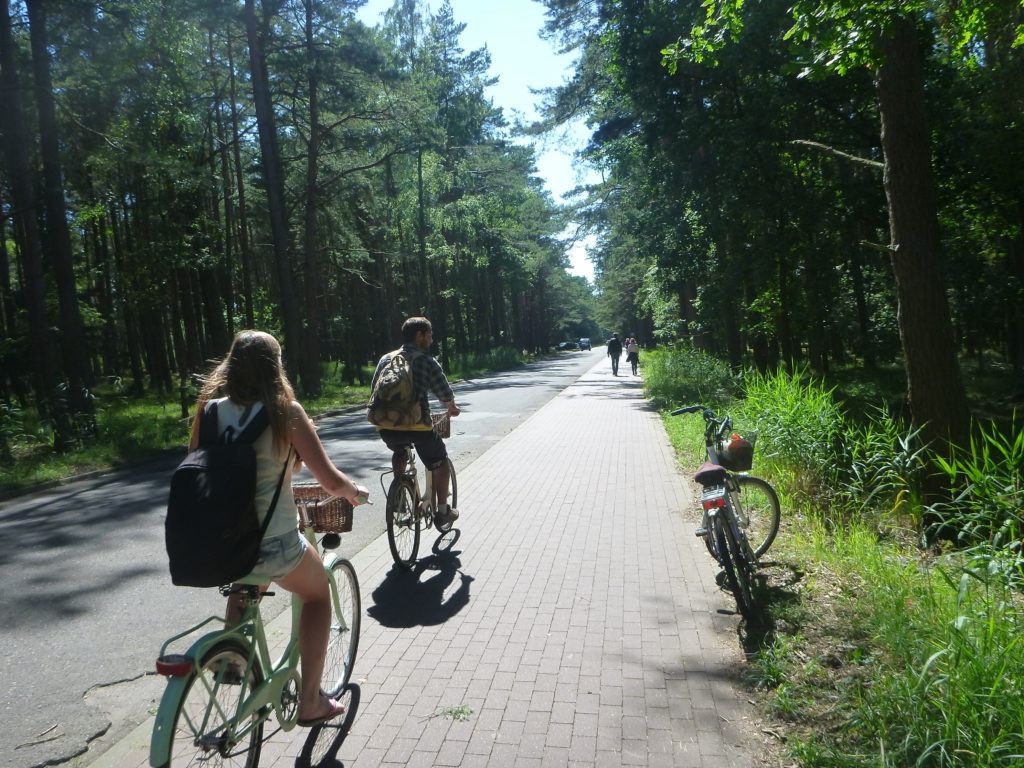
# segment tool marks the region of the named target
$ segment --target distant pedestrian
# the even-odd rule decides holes
[[[638,370],[639,350],[639,346],[635,338],[630,338],[627,343],[626,348],[627,355],[626,358],[631,365],[633,375],[637,375]]]
[[[614,377],[618,375],[618,371],[619,361],[622,354],[623,348],[622,342],[620,341],[618,333],[613,333],[612,337],[607,342],[607,355],[611,357],[612,368]]]

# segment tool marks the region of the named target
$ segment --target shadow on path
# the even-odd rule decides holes
[[[386,627],[404,628],[442,624],[463,609],[469,602],[470,587],[473,577],[461,572],[460,551],[449,548],[457,538],[457,528],[434,544],[433,554],[422,558],[408,572],[395,564],[372,594],[373,604],[367,610],[367,614]]]
[[[337,758],[337,754],[349,733],[355,720],[361,697],[361,690],[357,684],[351,683],[343,690],[344,696],[339,699],[347,708],[345,718],[341,721],[330,722],[311,730],[295,763],[296,768],[343,768],[343,763]]]

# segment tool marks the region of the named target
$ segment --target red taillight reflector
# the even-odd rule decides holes
[[[184,677],[191,673],[194,665],[192,659],[186,656],[178,654],[171,654],[160,657],[156,660],[156,670],[158,674],[171,677]]]
[[[705,510],[708,510],[717,508],[721,508],[725,506],[725,496],[719,496],[711,498],[702,499],[702,505]]]

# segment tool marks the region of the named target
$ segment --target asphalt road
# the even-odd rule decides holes
[[[0,503],[0,743],[0,765],[29,767],[50,764],[83,752],[89,740],[110,727],[110,717],[83,701],[89,688],[135,678],[151,671],[163,640],[223,608],[223,601],[215,591],[172,587],[168,576],[163,538],[163,521],[169,477],[180,456]],[[603,347],[591,352],[571,352],[512,371],[454,385],[458,402],[465,410],[453,423],[449,451],[457,468],[466,466],[601,359]],[[370,488],[372,506],[357,508],[353,532],[344,536],[341,552],[349,557],[385,531],[384,504],[379,477],[390,456],[361,411],[318,421],[320,435],[329,454],[346,473]]]

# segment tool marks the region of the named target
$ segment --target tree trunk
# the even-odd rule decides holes
[[[865,370],[873,370],[876,366],[871,330],[871,320],[868,308],[863,270],[863,257],[859,250],[854,250],[849,261],[849,272],[853,288],[857,314],[861,356]]]
[[[245,18],[248,38],[255,110],[261,150],[261,165],[267,195],[284,333],[284,345],[286,352],[286,367],[291,378],[295,381],[301,352],[302,329],[294,288],[290,260],[290,239],[286,214],[284,188],[272,102],[261,31],[256,17],[255,0],[245,0]]]
[[[119,349],[114,308],[113,283],[113,266],[107,238],[105,216],[101,215],[93,222],[93,230],[100,267],[100,311],[103,319],[102,346],[103,370],[108,375],[117,375],[120,371]]]
[[[201,267],[198,272],[198,277],[202,294],[204,311],[203,316],[206,327],[208,342],[206,346],[206,358],[219,358],[226,354],[231,344],[231,339],[225,321],[225,307],[217,270],[213,268]]]
[[[320,284],[318,257],[318,240],[317,221],[319,201],[318,190],[318,176],[320,137],[318,91],[319,83],[318,66],[313,34],[314,5],[313,0],[304,0],[305,14],[305,44],[306,48],[309,121],[309,135],[307,153],[304,247],[304,287],[306,320],[302,355],[303,391],[307,396],[319,396],[321,391],[320,348],[320,322],[317,289]]]
[[[9,11],[8,0],[0,0],[0,82],[2,86],[4,108],[0,112],[4,136],[3,145],[9,172],[12,217],[18,234],[23,282],[22,289],[29,329],[29,351],[33,372],[33,388],[36,394],[36,404],[41,417],[53,419],[55,431],[55,446],[61,451],[73,443],[70,421],[55,395],[61,377],[54,353],[56,346],[49,337],[46,311],[42,240],[39,232],[33,175],[28,161],[32,154],[26,137]]]
[[[1024,402],[1024,198],[1017,202],[1018,222],[1017,236],[1007,254],[1010,290],[1008,316],[1008,335],[1009,355],[1012,366],[1014,386],[1013,397],[1014,401],[1019,403]]]
[[[251,266],[252,258],[248,235],[248,222],[244,179],[242,169],[240,145],[241,139],[237,106],[237,98],[233,50],[231,34],[227,34],[227,51],[230,74],[229,87],[231,110],[233,159],[238,199],[238,238],[246,329],[255,327]]]
[[[881,138],[884,155],[884,184],[888,203],[893,267],[897,285],[899,327],[907,375],[908,400],[913,420],[923,427],[922,435],[944,453],[947,441],[965,445],[969,432],[969,410],[957,360],[940,259],[940,239],[925,106],[922,56],[914,24],[907,17],[895,19],[882,38],[883,62],[875,74],[881,119]]]
[[[119,219],[116,209],[111,204],[110,209],[111,228],[114,250],[114,263],[122,285],[121,298],[122,317],[125,329],[125,340],[133,382],[132,393],[138,396],[145,392],[145,383],[142,359],[141,343],[136,316],[136,301],[133,288],[134,282],[125,269],[124,258],[126,247],[130,250],[130,227],[125,214],[124,242],[120,234]]]
[[[58,298],[61,334],[60,342],[69,386],[69,403],[75,413],[91,413],[91,401],[83,390],[92,384],[82,321],[78,300],[59,153],[56,118],[51,77],[45,12],[42,0],[27,0],[35,90],[38,113],[43,168],[48,247],[53,265]]]
[[[0,197],[0,305],[2,305],[2,314],[0,318],[4,332],[9,338],[14,338],[17,334],[17,316],[10,274],[10,256],[7,244],[7,224],[8,218],[2,197]]]
[[[422,146],[417,153],[417,189],[418,211],[417,226],[419,279],[417,282],[415,298],[421,312],[426,312],[428,304],[433,298],[429,271],[427,266],[426,239],[427,234],[422,160],[423,152]]]
[[[777,330],[783,363],[791,369],[796,365],[796,346],[794,342],[792,330],[792,314],[789,264],[784,250],[780,247],[777,260],[777,284],[779,295],[779,308],[777,320]]]

